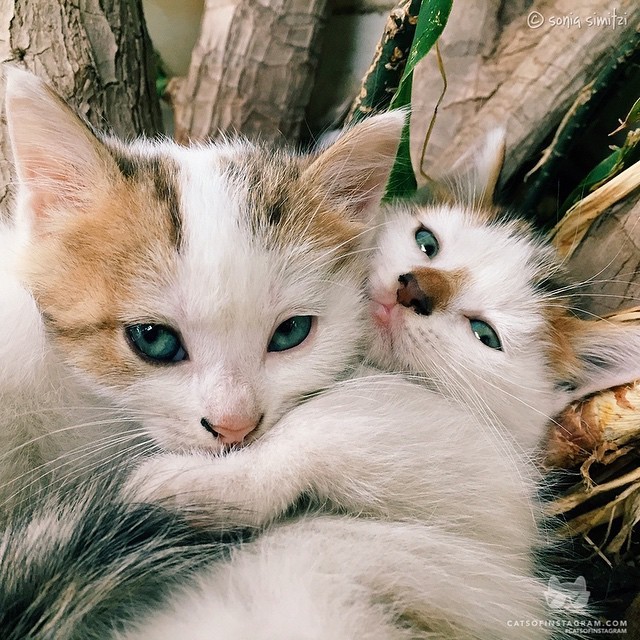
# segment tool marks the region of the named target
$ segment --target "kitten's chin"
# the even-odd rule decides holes
[[[373,320],[370,335],[369,346],[366,357],[367,362],[379,368],[393,370],[397,370],[397,364],[394,352],[393,336],[389,326],[380,326]]]
[[[370,334],[369,346],[366,358],[367,362],[373,366],[391,371],[408,374],[417,372],[411,355],[414,348],[411,338],[407,339],[407,335],[411,336],[410,325],[404,313],[406,309],[399,305],[395,305],[392,309],[384,311],[382,318],[376,318],[372,313],[370,325]]]

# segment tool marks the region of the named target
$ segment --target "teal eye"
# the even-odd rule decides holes
[[[187,354],[176,332],[169,327],[163,325],[150,323],[133,325],[126,327],[126,333],[132,346],[139,356],[145,359],[160,363],[174,363],[187,359]]]
[[[430,259],[436,256],[439,250],[439,244],[434,234],[430,231],[422,227],[415,234],[415,239],[417,244],[421,251],[425,253]]]
[[[276,329],[268,345],[267,351],[274,352],[285,351],[301,344],[308,336],[311,331],[313,316],[294,316],[281,323]]]
[[[471,329],[477,339],[481,341],[485,345],[496,350],[502,350],[502,346],[499,338],[495,330],[490,325],[483,321],[475,319],[470,319],[470,323]]]

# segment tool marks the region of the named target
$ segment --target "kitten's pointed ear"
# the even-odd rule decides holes
[[[451,202],[486,210],[490,210],[494,202],[499,177],[504,163],[505,155],[506,131],[502,128],[496,128],[487,135],[481,147],[466,153],[456,161],[448,175],[443,176],[419,189],[416,199],[420,202]]]
[[[452,169],[455,183],[468,204],[477,206],[481,208],[493,206],[495,194],[500,174],[504,163],[506,144],[506,131],[502,127],[493,130],[487,135],[481,148],[465,155],[456,162]]]
[[[90,195],[106,184],[107,176],[115,169],[115,162],[106,149],[86,125],[53,91],[34,75],[13,67],[5,67],[6,83],[6,115],[14,162],[20,186],[27,198],[26,202],[34,224],[56,208],[82,205]]]
[[[384,193],[387,180],[394,162],[402,131],[406,118],[406,111],[397,110],[368,118],[342,134],[332,145],[322,152],[304,172],[301,179],[310,186],[317,198],[344,210],[356,219],[367,220],[372,209],[378,205]]]
[[[592,393],[640,379],[640,326],[629,324],[628,325],[606,321],[578,321],[570,338],[578,363],[579,371],[576,377],[575,390],[570,391],[573,400]]]

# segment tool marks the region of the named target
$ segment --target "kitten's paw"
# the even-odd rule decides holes
[[[169,509],[177,510],[195,525],[211,527],[261,527],[280,514],[269,495],[264,495],[264,490],[253,474],[231,457],[217,457],[198,454],[163,454],[146,460],[131,474],[125,489],[127,499],[157,504]]]

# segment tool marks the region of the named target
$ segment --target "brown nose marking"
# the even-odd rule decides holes
[[[406,307],[412,308],[421,315],[430,315],[434,309],[440,309],[444,308],[456,292],[460,281],[464,274],[457,272],[448,272],[426,267],[415,269],[412,273],[401,275],[398,279],[400,286],[397,292],[397,302]]]

